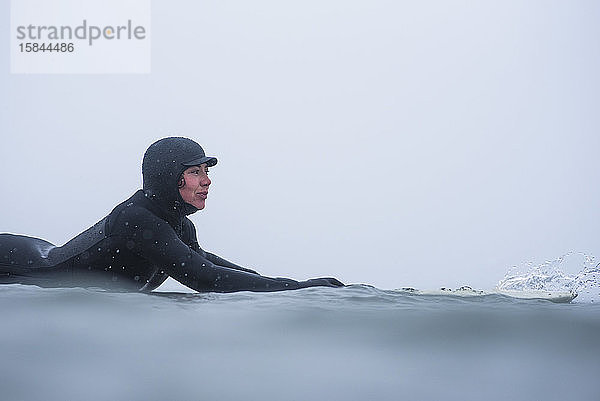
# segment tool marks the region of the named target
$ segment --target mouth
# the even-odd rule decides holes
[[[202,192],[195,194],[197,195],[202,199],[207,199],[208,193],[209,192]]]

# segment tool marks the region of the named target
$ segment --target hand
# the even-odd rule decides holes
[[[317,286],[336,287],[344,287],[345,285],[337,279],[329,277],[324,278],[318,278],[312,279],[302,282],[300,282],[301,288],[313,287]]]

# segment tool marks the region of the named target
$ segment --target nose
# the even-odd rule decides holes
[[[211,184],[211,181],[209,177],[205,175],[202,180],[201,183],[202,186],[207,187]]]

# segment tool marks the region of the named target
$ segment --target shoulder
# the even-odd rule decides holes
[[[169,226],[167,222],[159,217],[151,209],[150,201],[144,195],[142,190],[136,192],[133,196],[116,206],[108,216],[110,229],[112,233],[135,230],[139,228],[159,228],[162,226]]]

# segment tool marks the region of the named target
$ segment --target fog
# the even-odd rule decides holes
[[[598,48],[600,3],[592,1],[513,1],[491,2],[442,1],[221,1],[217,2],[153,1],[152,6],[152,62],[150,74],[10,74],[8,17],[10,2],[2,0],[0,12],[5,15],[0,43],[0,187],[0,231],[31,235],[61,245],[100,219],[141,186],[141,159],[147,146],[163,136],[187,136],[201,143],[208,154],[220,160],[210,172],[212,182],[206,208],[192,216],[202,248],[265,274],[303,279],[318,276],[334,276],[347,283],[368,283],[382,288],[460,286],[492,288],[513,264],[555,258],[571,250],[599,256],[600,150],[600,52]]]

